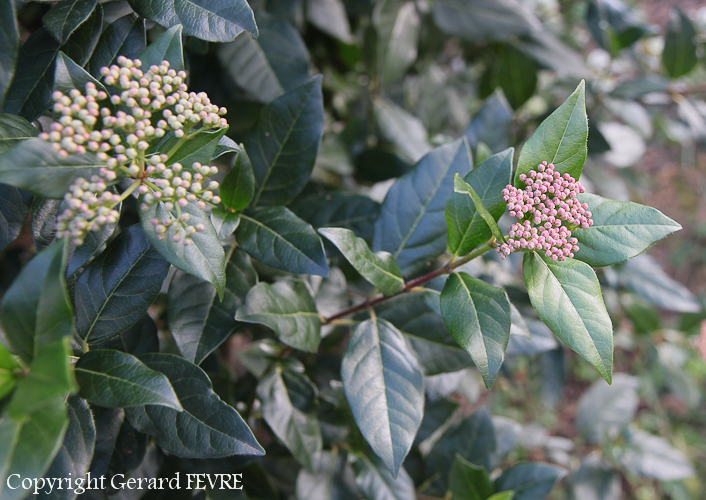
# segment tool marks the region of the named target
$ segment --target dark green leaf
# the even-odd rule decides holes
[[[266,283],[259,283],[248,292],[244,305],[238,308],[235,318],[239,321],[264,324],[274,330],[280,340],[286,344],[297,349],[312,352],[316,352],[320,339],[320,318],[316,310],[316,306],[310,293],[304,282],[296,281],[292,284],[284,281],[280,281],[271,285]]]
[[[421,120],[390,101],[382,98],[377,98],[373,103],[373,108],[377,124],[383,137],[396,146],[397,151],[404,160],[414,164],[431,150],[427,137],[427,132]]]
[[[404,468],[400,468],[399,473],[395,477],[387,470],[386,465],[380,458],[373,456],[362,455],[357,457],[353,465],[355,473],[355,480],[358,487],[365,497],[372,500],[408,500],[416,497],[414,483]]]
[[[281,96],[264,107],[260,113],[257,124],[244,138],[244,145],[249,154],[255,179],[255,192],[253,204],[285,204],[292,200],[303,188],[311,173],[321,141],[323,126],[323,107],[321,89],[321,76],[316,76],[304,84]]]
[[[539,68],[536,62],[521,50],[508,43],[497,48],[492,58],[492,62],[487,70],[482,83],[484,87],[484,95],[499,86],[503,91],[513,109],[518,109],[533,95],[537,85],[537,72]]]
[[[275,434],[287,447],[298,461],[308,469],[312,469],[315,454],[321,451],[322,443],[321,430],[317,418],[315,405],[310,404],[302,405],[297,403],[303,399],[307,402],[316,396],[316,388],[310,380],[302,373],[284,368],[281,364],[276,364],[274,368],[261,379],[257,387],[257,394],[262,406],[263,417]]]
[[[17,382],[17,371],[20,367],[19,363],[15,360],[13,356],[1,342],[0,345],[0,401],[13,390]]]
[[[103,225],[99,230],[89,232],[84,239],[84,241],[79,247],[70,242],[67,254],[68,262],[66,273],[67,279],[92,260],[94,256],[105,248],[105,244],[113,234],[119,223],[117,220],[116,223]],[[121,203],[114,208],[120,213],[121,208]],[[61,209],[66,202],[62,201],[60,207]]]
[[[46,479],[57,478],[83,478],[89,469],[94,450],[96,431],[91,410],[86,401],[73,395],[67,402],[68,426],[61,447],[45,475]],[[50,494],[50,487],[45,487],[40,493],[38,498],[49,498],[59,500],[72,500],[77,496],[74,489],[52,489]]]
[[[164,239],[159,239],[151,221],[154,217],[160,220],[169,220],[176,219],[176,213],[165,210],[164,205],[160,202],[145,210],[140,210],[140,219],[146,236],[151,245],[174,266],[197,277],[208,281],[216,287],[219,297],[223,297],[225,286],[225,255],[217,234],[206,213],[192,202],[184,206],[180,212],[190,214],[189,224],[196,226],[201,223],[204,227],[204,231],[197,232],[191,237],[192,243],[186,246],[183,241],[174,242],[173,237],[178,232],[183,233],[178,223],[172,224],[168,230]]]
[[[459,454],[457,454],[450,472],[449,479],[449,487],[452,493],[454,499],[463,500],[485,500],[493,493],[493,485],[487,472],[483,467],[477,466],[466,460]]]
[[[595,381],[591,386],[580,398],[575,423],[577,431],[585,436],[590,441],[597,444],[616,438],[621,430],[634,418],[639,402],[637,391],[640,382],[635,378],[624,373],[615,373],[612,385],[608,385],[602,380]]]
[[[613,348],[613,331],[611,321],[604,304],[599,282],[592,268],[583,262],[572,259],[561,261],[552,261],[534,252],[526,253],[523,262],[523,276],[533,306],[544,323],[568,346],[590,362],[607,382],[611,384],[612,376]]]
[[[424,394],[424,381],[420,366],[405,338],[392,324],[382,319],[372,319],[363,322],[357,327],[350,339],[342,361],[341,372],[344,389],[357,425],[375,453],[381,458],[395,478],[413,442],[423,416]]]
[[[146,48],[145,20],[133,14],[127,14],[109,25],[102,34],[88,62],[88,72],[95,77],[99,77],[101,68],[109,66],[121,55],[133,59],[138,57]]]
[[[220,301],[214,287],[210,283],[183,272],[177,272],[171,280],[168,297],[169,326],[181,353],[188,361],[199,364],[231,334],[236,327],[235,316],[236,310],[241,304],[250,288],[257,283],[257,274],[244,251],[232,245],[226,252],[226,285],[224,299]]]
[[[329,452],[325,451],[314,455],[311,472],[302,468],[297,476],[296,485],[296,500],[355,500],[359,498],[354,484],[349,484],[348,475],[350,466],[344,457],[340,455],[336,450]]]
[[[505,291],[484,282],[465,273],[453,273],[447,281],[441,296],[441,312],[448,330],[457,343],[469,353],[480,372],[487,388],[491,387],[504,359],[506,347],[510,336],[511,318],[510,303]]]
[[[92,82],[100,90],[106,91],[104,86],[62,52],[60,50],[56,58],[54,84],[53,89],[61,91],[66,95],[74,88],[84,91],[86,83]]]
[[[585,83],[582,81],[577,88],[556,111],[543,121],[521,150],[515,178],[515,185],[520,186],[519,175],[528,173],[544,161],[554,164],[555,170],[561,173],[567,173],[575,179],[579,180],[587,154],[588,123],[585,106]]]
[[[70,155],[65,158],[59,157],[51,147],[49,143],[38,138],[32,138],[18,144],[0,156],[0,181],[26,190],[48,198],[62,198],[72,183],[79,177],[88,178],[92,175],[97,174],[102,165],[91,155]]]
[[[389,190],[382,207],[380,216],[376,222],[372,248],[375,252],[384,250],[393,254],[404,274],[410,273],[432,259],[443,253],[447,228],[444,216],[444,208],[447,200],[453,191],[453,174],[466,175],[472,166],[469,149],[464,139],[460,139],[451,143],[434,149],[420,160],[411,171],[400,178]]]
[[[216,148],[213,154],[212,159],[217,158],[225,154],[233,152],[238,153],[245,153],[244,148],[228,137],[224,135],[220,139]]]
[[[641,24],[632,10],[619,0],[590,0],[586,15],[586,23],[595,41],[604,49],[610,52],[614,52],[631,45],[644,35],[650,33],[649,29]]]
[[[0,109],[2,109],[6,92],[10,87],[15,71],[15,65],[20,44],[20,38],[16,19],[15,4],[14,0],[2,0],[0,3]]]
[[[275,206],[273,207],[257,207],[242,214],[240,223],[236,233],[236,238],[241,247],[251,256],[272,267],[294,273],[328,276],[328,269],[321,239],[311,226],[297,217],[285,207]]]
[[[572,233],[579,241],[579,251],[575,253],[575,258],[583,261],[594,267],[608,266],[636,256],[644,251],[652,244],[670,234],[681,229],[680,225],[654,208],[631,202],[624,202],[607,199],[596,195],[585,193],[578,196],[579,201],[588,204],[588,210],[592,212],[593,225],[588,229],[577,229]]]
[[[254,179],[252,167],[249,158],[245,152],[237,154],[233,165],[226,175],[221,183],[219,192],[223,205],[227,208],[237,211],[245,209],[252,200],[254,193]]]
[[[692,22],[686,14],[676,6],[670,14],[670,17],[664,42],[664,47],[662,55],[662,62],[668,75],[672,78],[677,78],[688,73],[693,69],[697,62],[696,30]]]
[[[497,224],[495,216],[490,213],[483,203],[483,201],[472,186],[463,180],[463,178],[458,174],[454,174],[453,180],[454,184],[454,193],[463,194],[470,197],[476,211],[480,217],[484,221],[494,237],[499,242],[505,242],[502,232]]]
[[[17,144],[27,139],[35,137],[39,134],[38,130],[22,117],[10,114],[0,114],[0,156]]]
[[[526,35],[540,25],[536,18],[526,13],[521,4],[513,0],[436,0],[433,6],[434,20],[441,30],[449,34],[460,36],[472,42],[504,41],[516,36]]]
[[[84,22],[88,19],[97,4],[97,0],[66,0],[55,5],[43,18],[44,25],[47,30],[60,44],[64,44],[72,33]]]
[[[197,0],[186,2],[178,0],[129,0],[130,4],[138,14],[154,21],[167,28],[181,24],[184,28],[184,34],[193,36],[210,41],[227,42],[232,40],[243,31],[248,31],[256,36],[258,32],[252,11],[246,0]]]
[[[94,418],[94,422],[96,430],[96,438],[92,462],[89,470],[94,477],[98,477],[107,473],[109,464],[116,445],[116,440],[124,420],[124,413],[123,409],[109,409],[98,407],[93,407]]]
[[[495,488],[500,491],[511,490],[515,492],[513,500],[534,500],[546,497],[552,489],[558,480],[566,474],[565,469],[555,466],[538,462],[533,463],[526,463],[517,465],[506,471],[495,481]]]
[[[372,21],[377,31],[377,38],[376,71],[381,85],[386,86],[403,76],[407,70],[417,58],[417,48],[420,30],[420,18],[414,3],[401,0],[387,0],[377,3],[373,12]]]
[[[307,197],[291,206],[291,210],[299,217],[317,229],[323,227],[343,227],[351,230],[359,237],[366,239],[371,238],[373,233],[373,225],[380,212],[380,204],[365,196],[335,192]]]
[[[69,337],[73,334],[73,313],[65,286],[63,261],[65,246],[63,242],[55,244],[37,255],[27,264],[11,287],[7,291],[0,306],[0,321],[6,337],[13,349],[28,364],[42,347],[58,339]]]
[[[34,120],[50,107],[54,75],[54,62],[60,46],[43,26],[33,33],[20,49],[17,59],[16,69],[13,81],[5,96],[3,112],[17,114],[30,121]]]
[[[185,411],[180,412],[163,406],[145,406],[126,409],[126,414],[135,429],[153,436],[162,448],[177,456],[187,458],[218,458],[233,455],[263,455],[264,451],[258,443],[250,430],[237,411],[222,401],[212,390],[211,382],[206,374],[197,366],[179,357],[172,355],[155,353],[142,355],[140,359],[150,368],[165,374],[171,383]]]
[[[32,196],[27,193],[9,185],[0,184],[0,252],[13,242],[19,235],[29,214],[32,200]]]
[[[31,220],[30,228],[37,251],[42,251],[51,245],[55,238],[57,217],[62,201],[57,199],[48,199],[37,197],[32,205]]]
[[[89,60],[100,38],[103,25],[103,8],[101,4],[97,4],[90,17],[74,31],[67,41],[61,48],[68,57],[81,66],[85,66]]]
[[[647,94],[655,92],[661,92],[666,91],[670,83],[669,80],[657,75],[646,75],[646,76],[626,81],[618,85],[611,91],[610,95],[616,98],[628,100],[636,100]]]
[[[309,0],[306,4],[306,16],[309,22],[325,33],[345,43],[351,43],[351,36],[350,27],[344,3],[342,0]]]
[[[138,322],[119,335],[107,341],[92,345],[92,349],[112,349],[131,354],[135,356],[149,352],[159,352],[159,340],[156,325],[149,315],[145,314]]]
[[[217,56],[224,70],[236,84],[250,96],[261,102],[268,103],[302,85],[308,80],[310,63],[306,45],[297,31],[285,21],[273,18],[260,12],[257,17],[259,35],[256,39],[249,35],[238,36],[233,42],[218,46]]]
[[[115,440],[115,447],[113,448],[108,467],[108,471],[110,475],[121,474],[126,474],[135,470],[142,464],[145,457],[149,437],[145,434],[138,432],[130,425],[127,419],[123,419],[122,424]]]
[[[171,69],[178,71],[185,69],[183,53],[182,38],[182,27],[180,24],[170,28],[166,31],[143,51],[138,58],[142,61],[142,64],[146,69],[153,65],[160,65],[164,60],[169,61]]]
[[[498,89],[491,96],[486,99],[465,130],[464,134],[467,139],[471,149],[475,151],[479,144],[482,143],[489,147],[492,152],[500,152],[508,147],[511,134],[511,127],[513,116],[512,110],[503,93]]]
[[[687,457],[679,450],[672,446],[668,440],[662,437],[655,436],[636,428],[630,428],[626,433],[627,448],[620,459],[624,467],[632,473],[646,478],[661,481],[677,481],[692,477],[697,473]]]
[[[219,240],[224,240],[234,233],[240,223],[241,214],[223,210],[214,207],[211,212],[211,221],[217,233]]]
[[[89,343],[98,343],[115,336],[126,330],[138,321],[145,313],[157,296],[169,270],[169,265],[149,243],[140,225],[134,225],[124,231],[90,264],[78,279],[75,290],[76,322],[76,329],[79,336]]]
[[[80,387],[80,395],[93,404],[108,408],[115,408],[148,405],[162,405],[181,411],[182,407],[168,379],[161,373],[147,367],[137,358],[130,354],[108,349],[97,349],[88,352],[80,357],[75,366],[76,379]]]
[[[318,231],[335,245],[358,272],[385,295],[390,296],[402,291],[404,284],[399,267],[392,256],[386,252],[372,253],[364,239],[356,237],[352,230],[340,228],[323,228]]]
[[[453,192],[446,203],[445,214],[448,230],[447,247],[454,256],[461,256],[467,254],[475,247],[489,239],[491,235],[491,230],[476,209],[475,203],[469,195]],[[471,171],[463,180],[472,187],[479,197],[482,203],[495,221],[504,213],[506,205],[502,197],[502,190],[512,182],[512,160],[515,149],[511,148],[487,159],[476,168]]]
[[[214,130],[200,130],[196,135],[185,142],[175,151],[169,154],[169,163],[179,162],[189,169],[195,161],[205,165],[209,164],[214,155],[220,141],[224,136],[228,129],[227,127]],[[167,140],[159,144],[157,149],[161,151],[170,151],[172,146],[181,142],[172,133]]]

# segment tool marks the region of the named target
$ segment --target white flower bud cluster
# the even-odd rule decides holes
[[[217,172],[216,168],[195,163],[188,171],[178,163],[167,165],[168,156],[163,154],[148,154],[148,150],[169,133],[184,141],[200,130],[227,127],[226,109],[212,104],[205,93],[188,92],[185,72],[170,69],[168,60],[141,71],[142,62],[120,56],[116,65],[100,69],[103,81],[114,94],[110,96],[90,82],[85,85],[85,92],[73,88],[67,96],[58,90],[52,93],[56,119],[49,132],[40,134],[40,138],[50,143],[61,158],[73,154],[93,153],[104,166],[88,181],[78,178],[64,198],[70,206],[59,217],[59,236],[73,239],[74,243],[81,244],[87,232],[117,220],[117,212],[112,209],[120,203],[121,197],[106,191],[108,185],[123,177],[135,178],[145,208],[161,201],[169,211],[176,210],[179,217],[169,222],[159,221],[154,225],[162,239],[171,225],[177,219],[184,229],[174,237],[188,244],[190,238],[200,227],[188,225],[188,214],[182,214],[180,209],[194,201],[203,209],[207,203],[217,204],[221,199],[213,194],[219,183],[205,179]]]

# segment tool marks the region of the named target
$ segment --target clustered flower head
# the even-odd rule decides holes
[[[207,178],[217,172],[217,168],[196,163],[186,168],[179,163],[167,164],[170,156],[150,151],[156,143],[168,139],[168,133],[177,139],[166,143],[167,148],[186,140],[199,131],[227,127],[226,109],[212,104],[206,93],[188,92],[185,72],[170,69],[168,60],[141,71],[142,62],[120,56],[116,65],[100,69],[104,84],[115,93],[110,96],[92,82],[86,83],[84,92],[74,88],[66,95],[57,90],[52,95],[56,119],[48,133],[41,133],[40,138],[49,142],[60,157],[76,154],[92,153],[104,166],[88,180],[78,177],[65,196],[67,207],[58,217],[58,235],[80,245],[88,232],[118,220],[116,208],[121,200],[120,196],[109,190],[109,186],[124,176],[138,181],[137,192],[143,196],[142,208],[146,209],[161,201],[168,211],[176,210],[177,217],[161,221],[153,221],[158,235],[163,239],[172,223],[178,222],[184,231],[176,231],[171,239],[189,244],[191,235],[204,228],[187,224],[190,217],[179,210],[194,201],[203,209],[207,203],[217,204],[221,199],[212,192],[219,187],[216,181],[206,182]]]
[[[536,169],[520,175],[519,179],[525,183],[526,187],[522,189],[509,185],[502,191],[503,199],[507,202],[510,215],[519,220],[510,227],[508,240],[497,248],[503,258],[516,251],[541,251],[548,257],[555,261],[561,261],[574,256],[574,252],[578,251],[578,240],[572,236],[572,230],[579,228],[588,229],[593,223],[587,203],[581,204],[576,195],[585,192],[585,188],[567,173],[562,175],[554,170],[554,165],[544,161]]]

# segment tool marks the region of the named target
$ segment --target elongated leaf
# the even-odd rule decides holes
[[[105,249],[105,246],[108,240],[113,234],[120,223],[117,221],[112,224],[107,224],[95,231],[90,231],[85,237],[83,243],[79,246],[75,246],[70,241],[67,253],[67,258],[68,262],[66,272],[67,279],[71,282],[71,289],[75,286],[75,273],[89,263],[97,253]],[[120,213],[122,204],[119,204],[113,208]],[[63,199],[59,206],[61,209],[66,202]],[[114,188],[110,191],[117,192]]]
[[[190,1],[178,0],[130,0],[129,3],[138,14],[154,21],[167,28],[181,24],[184,28],[184,34],[194,36],[204,40],[222,42],[227,42],[232,40],[243,31],[248,31],[257,37],[257,28],[252,11],[246,0],[194,0]]]
[[[174,242],[173,237],[178,232],[183,233],[178,224],[173,224],[168,230],[164,239],[160,240],[151,221],[154,217],[160,220],[169,220],[176,219],[176,213],[165,210],[164,205],[160,202],[145,210],[140,210],[140,217],[142,226],[148,241],[156,250],[174,266],[213,284],[222,299],[225,288],[225,255],[217,234],[206,213],[191,202],[181,209],[181,213],[188,213],[190,217],[189,223],[195,226],[201,223],[204,227],[204,231],[198,232],[191,236],[192,243],[185,246],[183,241]]]
[[[291,206],[291,210],[299,217],[317,229],[323,227],[341,227],[352,230],[357,236],[366,239],[371,239],[373,232],[373,225],[380,212],[380,204],[365,196],[335,192],[307,197]]]
[[[211,211],[211,221],[220,241],[222,241],[232,235],[240,224],[241,214],[223,210],[214,207]]]
[[[558,480],[566,474],[565,469],[548,464],[535,462],[517,465],[506,471],[495,481],[496,490],[500,491],[511,490],[515,492],[512,500],[533,500],[546,497],[552,489]]]
[[[323,228],[318,231],[333,243],[360,274],[384,294],[388,296],[402,291],[404,284],[399,267],[392,256],[386,252],[375,254],[370,250],[365,240],[356,237],[352,230],[340,228]]]
[[[517,110],[533,95],[537,86],[539,65],[519,48],[506,44],[497,48],[494,59],[494,67],[490,70],[491,74],[487,74],[489,90],[499,85],[512,108]]]
[[[43,18],[43,22],[45,27],[60,44],[64,44],[72,33],[90,16],[97,3],[97,0],[69,0],[56,4]]]
[[[294,273],[328,276],[328,269],[321,239],[311,226],[297,217],[285,207],[275,206],[273,207],[257,207],[242,214],[240,223],[236,232],[237,241],[249,255],[272,267]]]
[[[29,214],[32,200],[32,196],[25,192],[9,185],[0,184],[0,252],[13,242],[19,235]]]
[[[145,406],[125,409],[126,415],[134,428],[155,437],[158,444],[168,452],[184,458],[217,458],[233,455],[263,455],[264,451],[258,443],[250,430],[237,411],[225,403],[213,392],[211,383],[207,375],[198,367],[179,357],[172,355],[155,353],[142,355],[139,359],[150,368],[166,375],[175,391],[182,405],[184,411],[180,412],[164,406]]]
[[[92,349],[112,349],[131,354],[135,356],[149,352],[159,352],[159,339],[156,325],[149,315],[145,314],[140,320],[131,327],[119,335],[111,339],[91,346]]]
[[[68,398],[67,405],[68,427],[64,436],[62,445],[45,475],[45,479],[56,478],[83,478],[89,469],[94,450],[96,431],[91,410],[86,401],[76,396]],[[49,494],[50,488],[46,486],[38,498],[47,497],[59,500],[73,500],[76,496],[75,490],[67,489],[54,489]]]
[[[102,34],[88,62],[88,72],[95,77],[100,76],[100,69],[110,65],[121,55],[133,59],[140,55],[145,50],[146,44],[145,23],[143,19],[133,14],[129,14],[111,23]]]
[[[377,73],[381,85],[386,86],[403,76],[407,70],[417,58],[417,48],[421,22],[414,3],[401,0],[385,0],[376,4],[373,14],[373,23],[377,31],[378,40],[377,47]]]
[[[77,381],[80,387],[81,395],[93,404],[109,408],[115,408],[148,405],[162,405],[181,411],[182,407],[169,381],[165,375],[147,367],[137,358],[130,354],[108,349],[96,349],[81,356],[76,364],[75,370]]]
[[[97,259],[92,262],[80,276],[75,288],[76,324],[77,333],[83,339],[91,343],[101,342],[117,335],[126,330],[138,321],[145,313],[157,296],[169,270],[169,265],[149,243],[140,225],[134,225],[122,232]]]
[[[621,458],[622,464],[632,473],[650,479],[661,481],[676,481],[692,477],[696,474],[694,468],[687,457],[679,450],[672,446],[668,440],[662,437],[652,435],[639,429],[632,427],[625,433],[628,446]]]
[[[182,40],[182,35],[183,27],[179,24],[168,29],[142,52],[138,58],[142,61],[142,64],[146,69],[153,65],[160,65],[164,60],[169,61],[171,69],[178,71],[185,68],[184,62]]]
[[[453,175],[457,173],[466,176],[472,165],[469,151],[464,139],[460,139],[449,144],[436,148],[421,159],[409,173],[403,176],[391,187],[383,203],[380,216],[376,222],[372,251],[386,251],[392,253],[404,274],[410,273],[425,263],[443,253],[447,228],[444,216],[444,208],[447,200],[453,191]]]
[[[256,39],[248,35],[239,36],[233,42],[218,46],[217,56],[226,72],[237,85],[260,102],[268,103],[301,85],[305,84],[309,77],[309,56],[305,44],[298,32],[288,22],[259,13],[257,17],[259,35]]]
[[[249,154],[255,179],[255,192],[253,204],[285,204],[292,200],[302,189],[310,176],[322,138],[323,122],[323,107],[321,91],[321,76],[316,76],[300,86],[276,99],[264,107],[260,113],[257,124],[244,138],[244,145]]]
[[[637,392],[639,381],[634,377],[621,373],[616,373],[613,380],[613,384],[609,386],[602,380],[595,381],[588,390],[581,396],[575,422],[577,431],[583,434],[593,443],[600,443],[607,439],[614,439],[625,426],[633,419],[638,407],[639,399]]]
[[[88,62],[100,38],[103,25],[103,6],[99,3],[95,7],[92,13],[71,35],[68,40],[61,48],[64,53],[72,60],[82,67]]]
[[[223,155],[231,152],[245,154],[244,146],[238,144],[234,141],[228,137],[224,135],[220,139],[213,154],[212,159],[218,158]]]
[[[257,387],[257,393],[262,405],[263,417],[276,435],[288,448],[297,460],[308,469],[312,469],[315,454],[321,450],[322,446],[321,430],[316,415],[316,406],[309,403],[316,394],[316,388],[304,374],[285,369],[278,363],[259,383]]]
[[[54,61],[60,47],[49,32],[43,27],[35,31],[22,46],[17,57],[16,69],[13,81],[6,94],[3,112],[17,114],[30,121],[34,120],[51,106],[51,90],[53,85],[54,71]]]
[[[525,254],[523,262],[523,276],[533,306],[544,323],[568,346],[590,362],[609,384],[612,380],[613,342],[612,323],[604,304],[599,283],[594,271],[585,263],[572,259],[561,261],[551,261],[534,252]]]
[[[493,153],[497,153],[507,148],[510,139],[513,114],[509,104],[502,91],[498,89],[491,96],[486,99],[481,107],[474,116],[464,133],[472,150],[475,151],[479,144],[482,143],[489,147]]]
[[[74,321],[72,308],[66,290],[63,264],[65,247],[63,243],[57,243],[40,253],[29,262],[6,293],[0,306],[0,321],[6,337],[16,354],[29,363],[41,347],[59,339],[69,337],[73,334]]]
[[[0,110],[4,102],[5,95],[11,84],[15,71],[15,64],[17,57],[20,44],[20,38],[17,25],[14,0],[2,0],[0,3]]]
[[[254,195],[254,177],[251,163],[246,153],[242,152],[237,155],[233,165],[226,175],[221,183],[219,192],[223,205],[227,208],[237,211],[245,209],[250,203]]]
[[[65,158],[59,157],[52,149],[49,143],[37,138],[32,138],[19,143],[0,156],[0,182],[15,186],[48,198],[62,198],[68,188],[78,177],[89,178],[97,173],[102,165],[91,155],[70,155]]]
[[[306,16],[309,22],[325,33],[345,43],[351,43],[351,32],[345,6],[343,0],[312,0],[306,4]]]
[[[506,347],[510,337],[511,319],[510,303],[505,291],[484,282],[465,273],[453,273],[447,281],[441,296],[441,312],[448,330],[457,343],[469,353],[480,372],[487,388],[491,387],[504,359]]]
[[[445,216],[448,228],[447,247],[454,256],[461,256],[467,254],[474,248],[489,239],[492,233],[487,223],[479,213],[472,198],[466,194],[453,192],[446,203]],[[510,148],[485,160],[476,168],[466,175],[463,181],[472,187],[477,194],[480,200],[495,222],[505,212],[506,204],[502,197],[502,190],[511,183],[512,175],[512,161],[514,149]]]
[[[441,30],[449,34],[460,36],[472,42],[504,41],[516,36],[528,35],[540,23],[532,16],[527,14],[519,3],[513,0],[441,0],[434,2],[433,8],[434,20]]]
[[[259,283],[248,292],[244,305],[237,309],[235,318],[239,321],[264,324],[274,330],[280,340],[289,346],[306,351],[315,352],[320,340],[320,319],[313,299],[304,283],[298,280],[292,285],[286,282],[281,281],[272,285],[265,283]]]
[[[178,162],[188,167],[192,166],[194,162],[198,162],[202,164],[209,164],[215,153],[216,149],[228,128],[226,127],[213,130],[200,130],[196,135],[185,142],[172,153],[169,156],[169,163]],[[178,144],[181,141],[171,133],[155,148],[160,151],[171,151],[172,147]]]
[[[84,91],[86,83],[92,82],[98,90],[105,90],[104,86],[62,52],[60,50],[56,58],[54,84],[53,89],[61,91],[66,95],[74,88]]]
[[[482,467],[477,466],[466,460],[459,454],[457,454],[454,461],[449,477],[449,487],[452,492],[454,497],[463,500],[485,500],[493,493],[493,485],[487,471]]]
[[[357,500],[358,494],[355,485],[349,480],[350,466],[342,455],[334,449],[330,452],[325,451],[317,454],[313,459],[312,470],[301,468],[296,481],[296,500],[328,500],[332,499],[343,500]]]
[[[672,78],[677,78],[688,73],[693,69],[697,62],[696,30],[692,22],[686,14],[676,6],[670,14],[670,17],[664,42],[664,47],[662,55],[662,62],[668,75]]]
[[[416,497],[414,483],[404,468],[399,469],[399,474],[395,477],[385,468],[386,464],[377,457],[362,455],[357,457],[353,465],[356,483],[365,497],[374,500],[399,500],[412,499]]]
[[[585,106],[585,84],[583,80],[576,89],[556,111],[543,121],[521,150],[515,178],[515,185],[520,186],[519,176],[537,168],[543,161],[554,164],[555,170],[561,173],[567,173],[575,179],[579,180],[587,154],[588,123]]]
[[[214,287],[209,283],[186,273],[177,272],[171,280],[168,299],[169,327],[182,355],[189,361],[199,364],[230,335],[236,326],[235,317],[236,310],[241,304],[250,288],[256,284],[258,277],[247,256],[242,249],[232,246],[226,251],[226,285],[224,299],[220,301]]]
[[[360,324],[351,337],[343,359],[341,370],[342,379],[347,398],[359,429],[374,451],[383,461],[395,478],[409,450],[423,417],[424,393],[423,374],[413,353],[402,334],[390,323],[381,319],[371,319]]]
[[[486,224],[497,241],[501,242],[505,241],[502,232],[497,224],[495,217],[488,210],[484,205],[482,200],[471,185],[465,182],[459,174],[455,174],[453,179],[454,183],[454,193],[464,194],[470,197],[476,211]]]
[[[123,419],[122,424],[117,435],[108,466],[108,472],[111,476],[117,474],[126,474],[135,470],[144,463],[149,437],[145,434],[141,433],[135,430],[129,423],[128,419]]]
[[[644,251],[652,244],[670,234],[681,229],[681,225],[669,218],[654,208],[635,203],[611,200],[592,194],[585,193],[578,196],[580,201],[587,204],[592,214],[593,224],[589,229],[577,229],[572,233],[579,241],[579,251],[575,253],[575,258],[583,261],[594,267],[608,266],[636,256]]]
[[[395,145],[400,155],[407,161],[415,163],[431,150],[427,136],[427,132],[420,120],[395,104],[379,97],[374,102],[374,112],[381,134],[389,141]]]
[[[641,24],[633,10],[619,0],[590,0],[586,15],[586,23],[593,37],[602,48],[610,52],[614,53],[623,48],[630,46],[643,36],[650,33],[649,29]]]
[[[0,156],[22,141],[35,137],[39,134],[38,130],[22,117],[10,114],[0,114]]]
[[[0,342],[0,399],[1,399],[8,395],[14,388],[17,382],[17,372],[21,367],[4,345]]]

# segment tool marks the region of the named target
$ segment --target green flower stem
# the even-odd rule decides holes
[[[128,198],[142,183],[142,179],[137,179],[121,194],[120,198],[120,202],[121,202]]]
[[[386,296],[381,295],[367,300],[357,305],[345,309],[323,320],[321,324],[331,324],[344,317],[372,307],[375,305],[412,290],[442,275],[449,274],[455,269],[484,254],[495,246],[495,238],[493,237],[484,245],[474,250],[462,258],[457,260],[453,258],[443,266],[427,274],[406,283],[403,289],[394,295]]]

